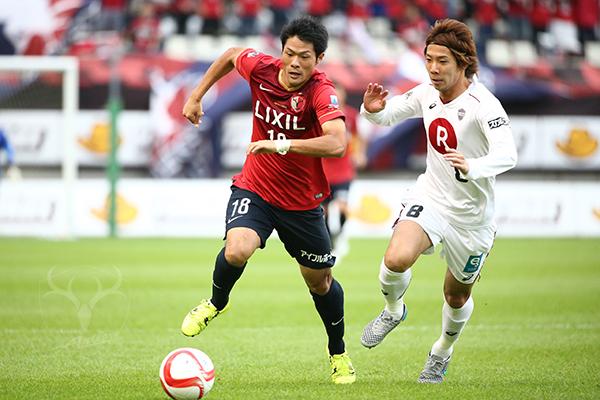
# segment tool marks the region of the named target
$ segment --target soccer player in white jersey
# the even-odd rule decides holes
[[[435,245],[443,243],[442,255],[447,265],[443,289],[444,297],[441,335],[432,347],[418,381],[422,383],[442,383],[453,351],[453,347],[470,317],[474,307],[471,291],[494,241],[496,228],[494,220],[494,190],[495,176],[514,167],[518,159],[507,115],[497,98],[475,79],[478,65],[475,43],[467,25],[455,20],[446,19],[436,22],[428,34],[425,47],[426,68],[431,81],[417,86],[406,93],[386,100],[389,93],[378,83],[369,83],[364,95],[361,113],[374,124],[391,125],[408,118],[422,117],[428,138],[426,168],[405,200],[380,267],[379,278],[385,301],[385,310],[365,327],[361,340],[363,345],[370,348],[379,344],[390,331],[407,317],[407,308],[403,300],[411,279],[411,267],[420,255],[432,253]]]

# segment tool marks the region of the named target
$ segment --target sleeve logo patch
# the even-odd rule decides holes
[[[330,95],[330,103],[328,107],[331,109],[339,109],[339,104],[338,99],[336,95]]]
[[[503,117],[499,117],[492,120],[488,121],[488,125],[490,129],[498,128],[499,127],[504,125],[508,125],[509,122],[508,119],[507,119]]]
[[[250,58],[252,58],[258,56],[260,53],[257,51],[252,51],[248,53],[247,52],[247,57]]]

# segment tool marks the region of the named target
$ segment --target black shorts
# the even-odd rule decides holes
[[[319,269],[331,267],[335,264],[335,258],[331,253],[332,248],[330,238],[325,223],[323,210],[320,206],[311,210],[301,211],[290,211],[281,209],[266,202],[258,195],[250,191],[232,186],[226,214],[226,232],[233,228],[240,227],[250,228],[257,233],[261,241],[261,248],[265,247],[267,240],[275,228],[287,251],[300,265],[315,269]]]

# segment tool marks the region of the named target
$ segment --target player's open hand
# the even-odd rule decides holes
[[[469,165],[463,154],[452,148],[446,147],[446,152],[443,156],[445,160],[449,162],[451,166],[456,168],[460,171],[463,176],[467,175],[469,171]]]
[[[201,101],[194,99],[191,96],[186,102],[184,106],[182,111],[182,115],[189,121],[197,127],[201,123],[201,119],[204,114],[202,108]]]
[[[271,140],[261,140],[252,142],[248,145],[246,154],[269,154],[276,153],[277,151],[276,145],[275,141]]]
[[[366,111],[373,113],[379,112],[385,108],[386,102],[385,98],[388,96],[389,92],[388,90],[384,90],[383,86],[377,83],[369,83],[363,97],[363,101]]]

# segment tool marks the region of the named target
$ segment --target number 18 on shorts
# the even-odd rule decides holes
[[[449,223],[437,209],[426,202],[416,199],[407,201],[400,214],[399,221],[408,220],[415,222],[420,225],[432,242],[433,246],[425,251],[424,254],[432,254],[435,246],[441,243],[443,247],[440,255],[446,262],[453,276],[460,282],[467,284],[474,282],[481,270],[487,255],[491,249],[495,238],[495,225],[471,228],[459,227]]]

